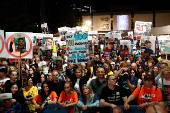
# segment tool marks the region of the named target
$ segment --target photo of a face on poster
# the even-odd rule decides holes
[[[41,73],[48,74],[48,69],[47,64],[44,60],[42,63],[41,61],[38,65],[39,71]]]
[[[43,37],[43,43],[46,48],[51,49],[52,49],[53,45],[53,38],[51,37]]]
[[[38,47],[39,45],[39,47],[42,46],[43,46],[43,38],[42,37],[38,37],[36,41]]]
[[[145,53],[141,55],[144,55],[148,56],[151,55],[155,55],[155,43],[156,37],[154,36],[142,36],[141,39],[141,47],[142,53]]]
[[[53,66],[54,70],[57,70],[62,71],[63,70],[62,65],[63,67],[62,58],[60,57],[53,57]]]
[[[66,42],[65,41],[61,41],[59,44],[60,55],[61,54],[65,54],[66,50]]]
[[[117,49],[118,39],[116,38],[107,38],[106,36],[105,40],[106,38],[106,47],[105,52],[107,50],[109,52],[114,52],[115,50],[115,53]]]
[[[47,61],[52,59],[52,49],[46,49],[42,48],[41,50],[43,55],[44,61]]]
[[[25,51],[26,51],[26,45],[25,38],[25,34],[14,34],[14,38],[15,46],[16,51],[22,51],[20,52]]]
[[[124,57],[130,54],[131,52],[131,48],[130,50],[131,46],[131,41],[129,40],[120,40],[120,54],[123,58],[124,55]]]
[[[12,97],[12,93],[1,93],[0,96],[0,111],[1,113],[5,113],[11,108],[14,106],[12,102],[11,101]],[[12,112],[12,111],[11,110],[11,112]]]
[[[161,54],[170,54],[170,40],[162,40],[161,43]]]

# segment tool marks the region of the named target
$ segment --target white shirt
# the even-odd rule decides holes
[[[161,77],[158,81],[158,86],[161,90],[165,90],[164,89],[164,86],[163,89],[162,89],[162,79]],[[163,86],[166,85],[170,85],[170,81],[166,81],[164,77],[163,80]]]

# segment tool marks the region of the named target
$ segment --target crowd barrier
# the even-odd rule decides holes
[[[54,105],[46,105],[43,110],[44,111],[37,111],[35,112],[48,113],[52,112],[59,113],[67,113],[67,109],[66,107],[62,107],[57,104],[52,104]],[[123,112],[124,113],[145,113],[145,109],[144,108],[140,110],[138,109],[137,105],[131,105],[129,109],[130,110],[124,110],[124,106],[122,106],[124,105],[118,106],[122,108]],[[80,108],[76,109],[75,108],[76,107],[78,106],[74,106],[74,112],[75,113],[88,113],[88,111],[84,111]],[[29,110],[27,110],[23,107],[22,109],[16,112],[15,110],[15,113],[20,113],[24,112],[25,113],[29,112]],[[5,113],[10,113],[11,111],[12,110],[20,104],[18,102],[17,105],[16,105],[12,108]],[[113,113],[113,108],[110,108],[110,113]],[[24,104],[30,104],[30,102],[28,103],[29,102],[25,103],[21,106],[24,106]],[[40,103],[38,104],[43,104],[41,103]],[[101,106],[100,106],[98,107],[103,107]]]
[[[4,113],[12,113],[12,111],[13,111],[17,112],[14,110],[17,106],[20,106],[20,104],[16,102],[16,105],[15,106],[11,108],[7,111]],[[20,113],[22,111],[20,110],[16,113]]]

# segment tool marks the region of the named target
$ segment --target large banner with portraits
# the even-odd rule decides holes
[[[32,43],[33,37],[33,33],[29,33],[17,32],[6,32],[6,58],[32,58],[33,56],[33,41]]]

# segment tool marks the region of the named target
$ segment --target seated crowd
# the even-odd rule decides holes
[[[152,112],[159,113],[157,112],[165,113],[169,113],[170,99],[170,68],[169,61],[165,59],[156,57],[148,56],[143,56],[135,58],[132,55],[129,59],[114,55],[106,59],[102,58],[100,59],[97,53],[94,58],[90,59],[87,63],[77,64],[71,64],[67,61],[67,66],[65,71],[53,70],[52,66],[49,66],[47,75],[38,71],[38,63],[42,61],[38,56],[34,56],[34,58],[30,60],[30,63],[26,62],[22,59],[21,71],[18,67],[18,64],[11,63],[10,61],[6,60],[6,64],[1,62],[0,71],[0,93],[12,93],[12,99],[9,101],[14,104],[19,103],[22,107],[16,107],[15,110],[28,110],[29,112],[40,111],[44,110],[46,105],[57,104],[63,107],[67,107],[68,113],[73,113],[76,108],[74,109],[75,104],[80,110],[86,111],[85,110],[89,113],[109,113],[111,108],[113,108],[113,112],[118,112],[119,113],[123,112],[123,109],[126,110],[130,109],[131,105],[137,105],[139,109],[144,109],[146,113]],[[9,110],[11,108],[4,108],[2,112]],[[23,104],[28,101],[30,103]]]

